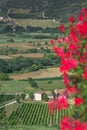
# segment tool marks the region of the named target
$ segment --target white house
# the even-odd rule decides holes
[[[35,93],[34,94],[34,100],[41,101],[42,100],[42,96],[44,92],[45,91],[39,91]]]

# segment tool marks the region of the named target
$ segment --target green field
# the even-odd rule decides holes
[[[5,92],[6,94],[6,92],[11,93],[9,92],[13,93],[17,93],[18,92],[19,93],[24,91],[28,92],[31,91],[35,91],[39,89],[43,89],[42,88],[45,90],[51,90],[59,88],[57,89],[62,88],[64,88],[64,85],[62,80],[61,79],[57,80],[58,79],[54,79],[48,78],[50,79],[40,80],[42,79],[38,80],[35,80],[38,86],[38,88],[32,88],[30,84],[29,85],[29,81],[25,80],[25,81],[16,80],[4,81],[0,81],[0,87],[1,85],[0,89],[1,87],[1,92]]]
[[[46,126],[26,126],[22,127],[20,126],[18,127],[8,127],[7,130],[54,130],[59,130],[58,127]],[[5,128],[1,129],[0,130],[6,130]]]
[[[9,125],[14,126],[26,126],[24,125],[29,126],[27,125],[31,126],[34,125],[32,126],[37,126],[40,125],[38,126],[48,125],[46,126],[53,125],[58,125],[60,122],[62,117],[65,116],[71,117],[72,115],[70,109],[71,108],[65,109],[67,110],[62,110],[57,113],[57,112],[55,109],[53,116],[51,117],[48,109],[48,105],[47,104],[35,103],[23,103],[23,105],[22,106],[17,108],[16,111],[13,111],[8,120],[9,124]],[[52,122],[50,122],[50,121],[52,117]]]
[[[48,19],[49,20],[39,19],[14,19],[14,21],[20,25],[25,27],[28,26],[32,26],[37,27],[38,26],[44,28],[49,27],[53,28],[51,27],[58,27],[59,23],[55,21]]]
[[[10,34],[12,33],[4,34],[0,34],[0,43],[13,43],[11,44],[18,43],[28,43],[32,41],[33,42],[45,41],[49,41],[51,38],[55,38],[56,36],[56,39],[58,35],[61,35],[57,33],[32,33],[28,32],[30,33],[26,32],[28,33],[15,34],[15,33]],[[13,41],[15,42],[8,41],[11,39],[15,40]]]

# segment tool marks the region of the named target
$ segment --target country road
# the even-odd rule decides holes
[[[15,100],[13,101],[12,101],[8,103],[7,103],[4,105],[0,106],[0,109],[4,107],[6,107],[15,103],[17,103],[17,101]],[[29,97],[28,93],[27,95],[26,93],[25,99],[28,99]],[[22,100],[21,98],[20,101]],[[8,92],[8,94],[9,94],[9,93]],[[17,93],[16,92],[16,94],[17,94]]]
[[[6,104],[0,107],[0,109],[4,107],[5,105],[5,107],[13,104],[17,102],[16,100],[13,101],[9,103],[6,103]]]

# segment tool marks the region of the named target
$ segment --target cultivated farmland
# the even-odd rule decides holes
[[[15,22],[20,25],[25,27],[26,26],[30,26],[39,27],[37,26],[45,28],[48,27],[58,27],[58,23],[59,24],[57,21],[49,19],[45,20],[46,19],[41,20],[43,19],[14,19]]]
[[[23,125],[27,125],[25,126],[29,125],[31,126],[32,125],[50,125],[50,114],[48,110],[48,106],[47,104],[35,103],[25,103],[15,111],[13,111],[13,112],[9,118],[9,121],[10,125],[18,125],[22,126]],[[68,110],[63,110],[58,112],[58,115],[57,114],[57,111],[55,111],[52,118],[53,118],[53,125],[56,125],[56,122],[58,125],[60,121],[63,116],[72,116],[71,111],[70,113],[70,108],[66,109]],[[57,117],[57,116],[58,116],[58,120]]]
[[[19,57],[32,58],[41,58],[45,55],[44,54],[38,53],[32,53],[28,54],[13,54],[8,56],[15,57]]]
[[[51,90],[65,88],[64,84],[63,83],[62,79],[56,77],[54,78],[47,78],[43,79],[45,78],[41,79],[43,78],[39,79],[35,79],[36,84],[37,82],[38,88],[33,88],[30,84],[28,80],[16,80],[4,81],[0,81],[1,88],[1,92],[4,93],[20,93],[24,91],[28,92],[27,93],[31,91],[33,91],[34,92],[40,90],[38,89]]]

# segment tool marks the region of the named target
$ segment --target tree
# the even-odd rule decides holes
[[[2,72],[6,73],[7,71],[7,62],[5,60],[1,59],[0,60],[0,72]]]
[[[24,100],[26,95],[27,94],[23,93],[21,95],[21,99]]]
[[[20,95],[17,94],[15,98],[18,104],[19,102],[20,104]]]
[[[0,83],[0,94],[2,90],[2,85]]]
[[[21,26],[18,25],[14,27],[14,31],[17,33],[20,33],[25,31],[25,28]]]
[[[8,25],[4,27],[3,26],[2,32],[5,33],[9,33],[13,32],[13,30],[12,26]]]
[[[33,88],[37,88],[38,86],[38,85],[35,81],[34,79],[30,78],[28,78],[28,80],[30,84]]]
[[[0,73],[0,79],[1,81],[5,80],[9,80],[9,76],[5,73]]]
[[[33,92],[31,92],[29,93],[29,97],[32,101],[34,99],[34,95]]]
[[[48,101],[48,95],[45,93],[43,93],[42,98],[42,100]]]
[[[33,64],[32,67],[33,72],[34,71],[39,70],[39,66],[37,64]]]

